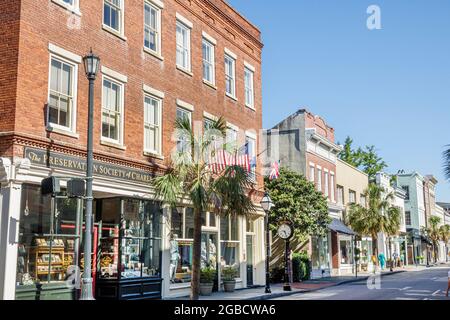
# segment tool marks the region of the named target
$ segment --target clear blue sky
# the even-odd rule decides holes
[[[353,138],[357,146],[375,145],[379,153],[389,165],[388,172],[395,173],[400,169],[435,175],[439,181],[437,196],[439,201],[450,201],[450,184],[444,181],[442,153],[450,141],[450,0],[370,0],[277,0],[228,0],[236,9],[261,29],[265,46],[263,53],[263,115],[265,128],[271,127],[301,107],[305,107],[314,113],[323,116],[329,124],[335,128],[337,140],[342,143],[347,135]],[[368,5],[377,4],[381,9],[382,29],[369,31],[366,26]]]

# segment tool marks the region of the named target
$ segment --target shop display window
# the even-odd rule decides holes
[[[170,281],[172,284],[183,283],[187,283],[191,281],[193,254],[194,220],[194,210],[190,207],[179,207],[171,211],[170,223],[171,227],[170,240]],[[216,268],[218,261],[217,262],[218,231],[216,231],[216,214],[208,212],[201,213],[202,225],[201,262],[201,267],[209,266]]]
[[[330,268],[330,260],[329,256],[328,237],[319,237],[313,236],[311,239],[312,252],[311,256],[312,264],[312,269],[322,270],[326,270]]]
[[[340,242],[340,254],[341,264],[343,264],[348,265],[353,264],[353,245],[351,239],[342,239],[338,242]]]
[[[60,194],[61,198],[52,199],[50,195],[42,196],[40,186],[23,184],[22,188],[21,211],[19,229],[19,237],[16,282],[17,286],[30,286],[42,283],[64,282],[72,275],[73,269],[68,267],[78,265],[79,253],[79,239],[76,235],[76,230],[80,229],[82,222],[82,215],[77,208],[77,200],[73,199],[63,198],[64,192]]]
[[[221,217],[220,222],[220,233],[221,237],[220,241],[221,245],[221,258],[220,263],[221,267],[233,267],[239,271],[240,269],[240,264],[239,253],[240,243],[238,235],[239,225],[238,219],[236,215],[231,215],[229,216]]]
[[[161,226],[162,210],[159,203],[151,201],[147,201],[136,199],[130,199],[114,198],[101,200],[100,209],[97,215],[97,219],[102,231],[101,232],[99,251],[100,260],[99,273],[99,279],[128,279],[148,277],[161,277],[161,272],[160,268],[161,260]]]

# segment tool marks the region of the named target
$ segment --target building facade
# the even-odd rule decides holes
[[[276,154],[279,158],[281,166],[286,167],[303,175],[310,181],[314,183],[318,191],[321,191],[328,201],[329,216],[334,220],[330,227],[330,231],[326,237],[312,236],[307,248],[311,255],[312,265],[312,277],[314,278],[331,275],[334,269],[339,270],[339,243],[338,234],[350,236],[355,234],[341,222],[343,206],[337,204],[336,181],[336,171],[337,155],[343,149],[335,143],[334,129],[327,124],[323,118],[304,109],[301,109],[282,121],[267,132],[268,154]],[[350,265],[352,265],[352,245],[348,244],[348,252],[346,256]]]
[[[337,178],[336,182],[337,204],[343,206],[344,210],[342,211],[340,219],[346,222],[346,214],[351,204],[359,204],[364,207],[368,206],[365,192],[368,187],[369,180],[367,174],[344,161],[338,159],[336,165]],[[338,265],[333,266],[333,273],[340,275],[353,273],[356,266],[356,261],[349,260],[348,254],[346,254],[349,250],[349,246],[354,245],[354,239],[351,235],[338,234],[339,249],[339,254]],[[360,251],[360,259],[357,264],[360,271],[372,271],[374,266],[372,261],[373,247],[372,238],[367,235],[363,235],[355,242]]]
[[[392,194],[393,196],[390,205],[399,209],[401,213],[400,226],[396,235],[389,235],[385,233],[379,233],[378,238],[378,252],[384,254],[387,259],[395,260],[396,262],[403,257],[403,261],[407,266],[408,262],[406,258],[408,245],[408,238],[405,214],[405,207],[406,191],[402,188],[391,182],[392,176],[383,172],[379,172],[376,177],[376,181],[378,185],[384,188],[386,194]]]
[[[426,226],[425,196],[424,195],[424,177],[417,172],[415,172],[408,174],[397,174],[397,184],[406,192],[405,201],[405,221],[408,234],[407,260],[408,264],[417,264],[426,263],[427,252],[426,247],[422,244],[425,240],[421,231],[422,228]]]
[[[93,269],[95,296],[99,299],[134,299],[185,296],[189,293],[192,261],[193,214],[188,202],[181,200],[177,210],[170,210],[157,199],[150,185],[152,177],[163,174],[169,165],[172,152],[183,144],[173,137],[175,119],[184,117],[190,120],[194,128],[206,128],[209,121],[223,116],[228,126],[227,138],[255,148],[245,148],[255,158],[258,142],[257,135],[262,126],[261,69],[261,32],[223,0],[165,0],[125,1],[14,0],[1,3],[0,84],[0,178],[1,185],[0,299],[34,299],[38,293],[43,298],[76,298],[77,291],[67,286],[68,268],[74,264],[83,268],[83,257],[78,251],[84,240],[78,236],[83,226],[81,205],[70,199],[51,199],[40,194],[40,181],[50,175],[62,177],[63,190],[68,177],[85,176],[86,157],[88,86],[81,57],[91,50],[101,58],[101,67],[95,83],[94,144],[94,228]],[[202,264],[212,264],[217,270],[216,290],[221,290],[221,266],[234,266],[239,270],[238,287],[264,284],[264,238],[263,211],[259,209],[254,217],[217,217],[211,212],[203,213]],[[256,175],[255,190],[263,190],[263,178]],[[259,204],[260,192],[255,192],[254,201]]]

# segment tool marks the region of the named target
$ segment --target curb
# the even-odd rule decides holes
[[[328,288],[340,286],[346,284],[358,282],[362,281],[366,281],[371,276],[366,276],[356,279],[346,280],[338,282],[332,285],[320,288],[314,289],[304,289],[296,290],[289,292],[284,292],[267,295],[254,297],[246,299],[244,300],[248,301],[259,301],[272,299],[277,298],[285,297],[297,294],[314,292],[322,290]],[[405,270],[396,271],[382,274],[381,273],[381,277],[398,274],[408,272]]]

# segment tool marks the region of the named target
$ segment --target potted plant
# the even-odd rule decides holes
[[[210,296],[212,293],[216,271],[214,268],[210,267],[206,267],[201,269],[200,276],[200,295],[206,296]]]
[[[225,292],[233,292],[235,291],[236,281],[235,279],[237,275],[237,271],[236,268],[230,266],[228,267],[224,267],[222,271],[222,276],[224,287]]]

